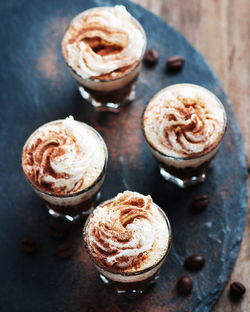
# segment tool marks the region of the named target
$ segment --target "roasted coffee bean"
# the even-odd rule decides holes
[[[236,282],[238,281],[231,283],[230,288],[230,294],[233,299],[237,300],[241,299],[244,294],[246,290],[245,286],[240,282]]]
[[[147,65],[155,65],[158,61],[159,57],[158,52],[154,49],[150,49],[145,52],[144,60]]]
[[[167,59],[166,65],[168,70],[176,70],[176,71],[181,69],[183,66],[185,62],[184,58],[182,56],[178,55],[175,55]]]
[[[21,241],[20,246],[21,249],[24,253],[31,254],[37,251],[37,245],[35,241],[31,239],[27,238],[26,238]]]
[[[48,231],[49,235],[54,238],[57,239],[61,239],[65,238],[66,234],[65,228],[58,224],[53,224],[49,226]]]
[[[189,294],[192,290],[193,286],[193,282],[192,282],[191,278],[190,278],[186,276],[183,276],[179,278],[177,285],[177,289],[179,293],[185,295]]]
[[[64,259],[69,257],[72,256],[72,255],[75,251],[74,247],[70,244],[69,243],[65,243],[61,245],[60,245],[57,251],[57,254],[59,257]]]
[[[191,255],[185,260],[184,265],[187,269],[192,270],[198,270],[202,268],[204,266],[205,262],[205,258],[203,256],[199,255]]]
[[[192,208],[198,211],[200,211],[204,209],[205,209],[208,204],[209,200],[207,195],[203,194],[201,195],[199,195],[195,196],[192,202]]]

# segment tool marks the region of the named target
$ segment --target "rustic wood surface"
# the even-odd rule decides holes
[[[250,166],[250,112],[249,108],[250,96],[250,22],[249,14],[250,10],[250,0],[189,0],[184,2],[181,0],[135,0],[135,2],[150,10],[181,32],[185,37],[205,58],[208,63],[219,77],[228,96],[231,100],[242,132],[249,168]],[[250,311],[250,208],[248,212],[243,239],[239,255],[231,277],[222,295],[212,312],[245,312]],[[237,303],[232,303],[228,297],[229,282],[238,280],[246,285],[247,291],[243,299]],[[248,185],[248,191],[250,194],[250,182]]]

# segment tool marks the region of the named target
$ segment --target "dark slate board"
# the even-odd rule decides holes
[[[116,1],[93,0],[51,1],[12,1],[1,1],[0,8],[1,74],[0,171],[1,190],[0,229],[1,252],[0,263],[0,308],[1,312],[18,311],[147,311],[210,311],[224,288],[236,259],[242,236],[246,210],[247,189],[246,185],[247,171],[242,139],[232,108],[217,78],[201,56],[180,34],[167,24],[139,6],[126,0],[120,1],[144,26],[148,39],[148,46],[156,46],[161,57],[155,69],[144,68],[139,80],[138,99],[118,115],[110,113],[95,113],[92,108],[82,100],[60,54],[60,41],[66,25],[75,14],[90,7],[102,5],[115,5]],[[168,214],[173,229],[173,243],[171,252],[163,267],[160,281],[139,298],[132,301],[114,295],[112,291],[103,285],[82,247],[82,224],[72,226],[69,239],[77,246],[77,252],[69,261],[63,261],[55,256],[58,243],[48,236],[47,229],[52,222],[43,204],[25,181],[20,165],[21,149],[28,135],[44,122],[67,117],[70,113],[77,119],[87,122],[99,130],[106,141],[109,149],[109,163],[101,200],[106,199],[125,189],[136,190],[145,194],[151,194],[153,198]],[[206,87],[215,93],[225,105],[229,121],[229,127],[215,164],[205,183],[183,190],[161,179],[157,166],[144,141],[140,129],[140,118],[143,107],[152,95],[165,86],[179,82],[196,83]],[[183,267],[184,258],[193,253],[205,254],[206,264],[202,271],[189,274]],[[185,68],[180,73],[172,75],[164,73],[165,59],[174,54],[182,54],[186,60]],[[186,273],[194,279],[194,291],[187,297],[179,297],[175,288],[177,277]],[[193,195],[201,193],[210,194],[210,204],[204,213],[192,214],[189,209]],[[37,255],[28,256],[19,252],[19,241],[25,237],[34,238],[40,246]]]

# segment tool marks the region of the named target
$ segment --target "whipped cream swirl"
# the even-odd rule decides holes
[[[142,58],[143,50],[145,46],[145,39],[141,30],[123,5],[117,5],[114,7],[99,7],[88,10],[81,13],[74,18],[64,36],[62,43],[63,54],[69,66],[73,68],[80,77],[84,78],[97,77],[132,65]]]
[[[23,162],[23,169],[30,181],[40,189],[49,192],[57,194],[67,194],[76,192],[85,188],[95,181],[100,174],[104,166],[105,158],[105,153],[103,144],[95,132],[88,126],[82,123],[75,121],[71,115],[64,120],[51,122],[40,127],[27,141],[24,147],[22,160]]]
[[[150,102],[145,112],[143,121],[145,134],[151,145],[164,154],[175,157],[183,157],[198,156],[211,150],[218,144],[224,132],[225,122],[224,109],[216,97],[206,89],[192,85],[185,84],[181,85],[175,85],[161,90]]]
[[[165,219],[159,211],[157,206],[153,204],[151,196],[144,196],[135,192],[126,191],[117,195],[113,200],[106,202],[101,206],[97,207],[90,218],[85,230],[85,241],[91,254],[97,262],[108,268],[114,269],[118,271],[136,271],[152,265],[162,259],[168,247],[169,234]]]

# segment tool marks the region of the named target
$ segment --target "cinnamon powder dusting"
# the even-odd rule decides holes
[[[131,104],[131,108],[127,117],[124,121],[122,130],[123,132],[121,146],[120,145],[121,150],[121,154],[124,158],[129,166],[136,168],[139,163],[142,151],[142,142],[141,127],[140,123],[143,107],[138,100]]]
[[[56,82],[60,78],[63,73],[61,65],[58,63],[61,57],[60,48],[58,50],[58,46],[60,46],[61,39],[69,21],[67,18],[63,18],[55,17],[49,24],[45,30],[45,37],[44,46],[40,53],[40,55],[37,64],[37,70],[42,74],[44,78],[51,80],[52,82]]]
[[[101,125],[97,120],[91,120],[91,125],[100,132],[104,139],[108,147],[110,163],[112,163],[112,166],[118,168],[121,166],[120,159],[121,156],[126,165],[131,168],[137,168],[141,156],[143,139],[142,139],[140,122],[143,109],[140,101],[136,100],[128,106],[122,107],[120,113],[116,115],[113,114],[107,115],[105,125]]]

